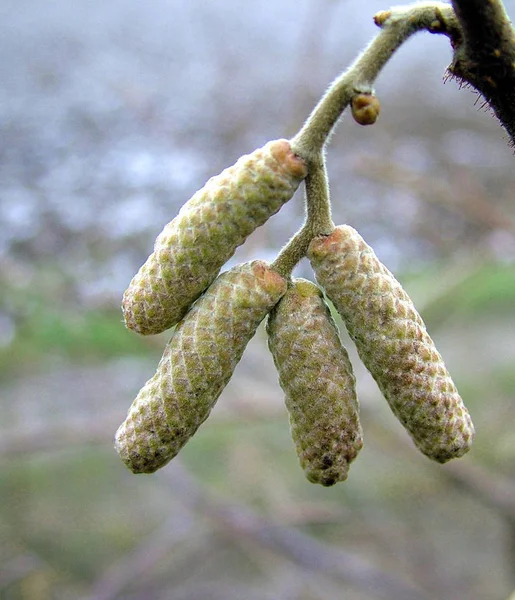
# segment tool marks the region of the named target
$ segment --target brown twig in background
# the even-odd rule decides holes
[[[495,512],[501,517],[510,521],[515,521],[515,482],[491,470],[476,464],[468,456],[467,458],[438,468],[438,472],[454,486],[464,490],[471,496]],[[381,426],[381,447],[386,447],[390,453],[401,453],[404,457],[407,450],[413,450],[413,445],[409,437],[402,432],[388,427]],[[429,462],[427,466],[434,466]]]
[[[68,449],[75,446],[103,443],[111,440],[113,428],[119,419],[119,415],[111,417],[107,414],[100,423],[98,419],[86,420],[68,421],[64,424],[54,425],[37,429],[16,431],[7,434],[3,434],[0,440],[0,460],[18,456],[48,451],[53,452]]]
[[[191,477],[182,469],[176,468],[173,474],[173,486],[174,494],[202,514],[212,519],[218,526],[223,524],[223,532],[232,536],[248,538],[259,544],[287,557],[296,564],[315,573],[329,576],[344,583],[349,586],[366,591],[369,595],[387,600],[430,600],[430,595],[409,583],[397,578],[360,558],[338,548],[333,548],[299,531],[269,521],[257,515],[246,507],[231,501],[218,499],[196,480]]]
[[[93,585],[89,600],[113,600],[120,597],[122,593],[154,570],[173,549],[180,548],[182,561],[192,554],[198,554],[199,546],[206,546],[205,535],[198,536],[198,521],[191,512],[185,508],[178,516],[175,511],[168,519],[140,541],[137,546],[115,563],[105,570]]]

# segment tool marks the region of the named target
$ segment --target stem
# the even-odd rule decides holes
[[[293,270],[300,260],[305,256],[311,240],[317,235],[329,235],[334,229],[334,224],[332,220],[328,180],[324,156],[321,151],[316,157],[308,162],[308,174],[305,180],[306,221],[302,227],[283,248],[271,266],[277,272],[285,278],[290,278]]]
[[[453,62],[449,70],[457,79],[469,83],[481,94],[492,108],[509,135],[514,146],[515,144],[515,32],[501,0],[453,0],[452,4],[461,28],[462,38],[455,46]]]
[[[412,5],[403,6],[379,13],[373,18],[381,31],[348,69],[335,80],[316,106],[300,131],[291,141],[292,150],[307,162],[308,174],[305,181],[306,189],[306,220],[302,227],[285,246],[272,264],[272,268],[286,278],[290,278],[293,270],[300,260],[305,256],[311,240],[316,236],[330,234],[334,229],[331,213],[328,183],[324,155],[324,149],[343,111],[356,94],[369,94],[373,92],[373,84],[381,70],[397,49],[415,32],[425,29],[433,33],[442,33],[456,40],[458,29],[456,17],[451,6],[440,2],[420,2]]]
[[[396,50],[413,34],[422,29],[447,34],[448,24],[455,18],[452,9],[449,5],[438,2],[431,3],[419,3],[378,13],[375,18],[376,24],[382,28],[380,32],[349,68],[334,81],[315,108],[300,131],[291,141],[294,152],[306,160],[314,160],[324,148],[344,110],[356,93],[372,93],[373,84],[380,71]]]

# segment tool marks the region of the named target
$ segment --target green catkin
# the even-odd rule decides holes
[[[326,486],[330,486],[347,478],[349,465],[355,459],[363,444],[355,386],[355,380],[348,355],[341,343],[337,329],[321,291],[314,283],[301,279],[296,279],[278,304],[269,315],[267,326],[269,344],[279,376],[290,418],[291,431],[301,465],[309,481]]]
[[[286,291],[287,282],[263,261],[254,261],[236,267],[220,275],[201,298],[197,301],[175,330],[160,362],[156,373],[144,386],[133,403],[126,419],[116,433],[115,446],[121,458],[134,473],[151,473],[162,467],[174,457],[208,416],[216,401],[229,380],[247,345],[260,323]]]
[[[305,162],[294,154],[288,141],[283,139],[273,141],[249,155],[241,157],[236,163],[208,181],[181,209],[178,215],[168,224],[157,238],[153,252],[131,282],[123,297],[122,309],[126,326],[142,335],[157,334],[177,324],[198,296],[212,283],[225,263],[252,232],[280,209],[292,196],[307,173]]]
[[[357,232],[351,226],[339,226],[331,235],[315,238],[310,244],[308,256],[315,271],[318,283],[322,286],[342,317],[363,362],[376,381],[394,413],[410,434],[419,450],[435,461],[442,463],[467,453],[474,437],[474,428],[468,412],[439,354],[411,300],[399,283]]]

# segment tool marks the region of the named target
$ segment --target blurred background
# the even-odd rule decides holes
[[[347,481],[327,490],[307,482],[297,462],[282,396],[262,329],[258,331],[211,416],[175,461],[154,476],[131,475],[112,448],[113,436],[139,389],[153,373],[169,334],[143,339],[123,328],[119,306],[124,289],[152,249],[154,238],[184,203],[211,176],[270,139],[294,135],[330,81],[349,64],[375,32],[372,15],[389,5],[375,0],[209,0],[109,0],[1,0],[0,7],[0,599],[299,600],[508,599],[515,588],[515,248],[514,157],[503,130],[474,93],[442,78],[452,55],[446,38],[422,33],[401,48],[376,82],[383,109],[375,127],[362,128],[345,115],[327,154],[335,222],[354,225],[411,293],[473,416],[478,436],[469,456],[441,467],[416,452],[348,343],[357,376],[365,443]],[[271,259],[302,222],[302,192],[240,248],[230,264],[253,258]],[[313,278],[307,264],[300,264],[298,274]],[[515,1],[508,0],[507,11],[515,15]]]

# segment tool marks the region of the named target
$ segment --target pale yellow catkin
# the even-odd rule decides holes
[[[288,141],[283,139],[273,141],[249,155],[241,157],[236,163],[208,181],[181,209],[178,215],[163,230],[156,240],[154,250],[131,282],[123,297],[122,309],[126,326],[142,335],[157,334],[175,325],[186,313],[193,302],[215,279],[221,268],[252,232],[274,214],[290,199],[307,173],[306,163],[294,154]]]
[[[356,230],[349,226],[339,226],[331,235],[315,238],[310,244],[308,255],[315,272],[318,283],[322,286],[342,317],[363,362],[376,381],[394,413],[409,432],[417,447],[430,458],[442,463],[466,453],[470,448],[474,435],[474,428],[469,414],[439,354],[410,298],[392,274],[380,261]]]
[[[262,261],[254,261],[236,267],[220,275],[201,298],[197,301],[176,328],[154,375],[141,390],[131,407],[127,417],[116,433],[115,446],[121,458],[134,473],[152,473],[170,461],[191,437],[207,417],[230,378],[246,347],[261,322],[286,291],[286,281]]]
[[[355,380],[348,355],[340,340],[339,334],[321,290],[314,284],[304,279],[295,279],[284,296],[270,314],[267,323],[269,346],[272,353],[290,417],[291,432],[300,462],[309,481],[326,486],[330,486],[347,478],[350,463],[355,459],[363,444],[355,386]]]

